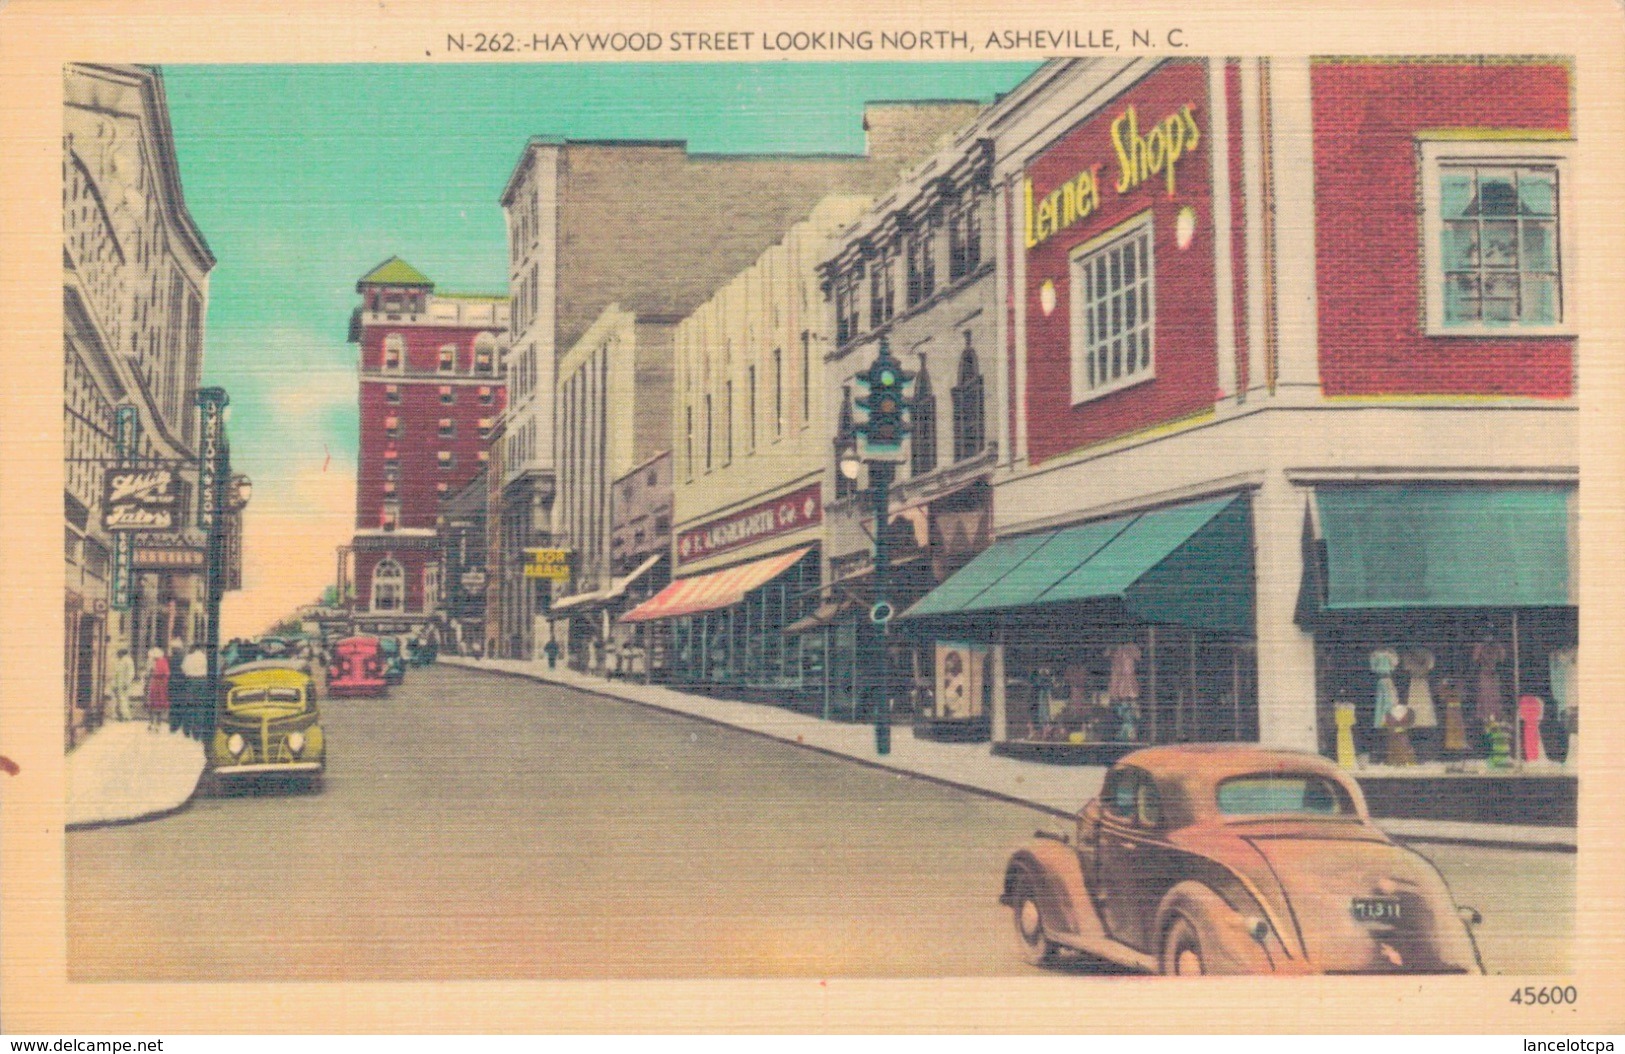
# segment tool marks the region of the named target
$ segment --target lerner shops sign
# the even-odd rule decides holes
[[[819,484],[813,484],[779,498],[764,502],[728,516],[680,533],[676,542],[680,561],[694,561],[741,547],[761,540],[816,524],[821,521],[821,492]]]
[[[1161,177],[1171,197],[1175,193],[1178,162],[1198,148],[1202,138],[1195,116],[1196,105],[1191,103],[1159,120],[1142,132],[1139,114],[1132,104],[1110,124],[1110,133],[1118,174],[1113,186],[1118,196],[1130,193],[1153,177]],[[1103,161],[1081,170],[1035,203],[1031,177],[1023,180],[1025,245],[1030,251],[1052,236],[1090,216],[1100,208]]]

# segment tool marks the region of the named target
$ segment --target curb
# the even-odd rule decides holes
[[[134,817],[106,820],[100,820],[66,824],[64,829],[68,832],[75,832],[128,826],[170,817],[186,811],[192,806],[197,790],[195,785],[193,790],[186,800],[172,807]]]
[[[1052,817],[1074,819],[1075,813],[993,789],[926,774],[761,731],[732,724],[721,719],[699,715],[651,702],[628,698],[595,688],[552,679],[537,674],[448,662],[450,667],[570,689],[591,696],[687,719],[812,752],[872,769],[902,775],[925,782],[1028,808]],[[1451,835],[1403,834],[1387,832],[1394,841],[1406,844],[1415,843],[1536,852],[1578,854],[1578,845],[1562,841],[1528,842]],[[1383,818],[1374,817],[1379,827]]]

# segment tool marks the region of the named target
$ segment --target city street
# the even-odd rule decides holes
[[[330,764],[322,792],[200,797],[186,812],[146,824],[71,833],[67,839],[68,963],[72,981],[233,981],[1030,975],[1013,948],[1008,912],[995,901],[1006,853],[1036,827],[1061,824],[1044,813],[564,688],[441,667],[416,670],[385,699],[323,700]],[[1491,972],[1539,974],[1568,970],[1574,923],[1575,855],[1424,845],[1462,901],[1484,912],[1480,944]]]

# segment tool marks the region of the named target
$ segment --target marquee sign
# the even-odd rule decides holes
[[[138,532],[169,531],[175,529],[178,498],[176,472],[170,468],[114,468],[106,471],[103,501],[103,525],[106,530],[114,532]]]
[[[676,546],[680,561],[698,560],[819,523],[821,519],[821,486],[815,483],[776,499],[767,501],[679,534]]]

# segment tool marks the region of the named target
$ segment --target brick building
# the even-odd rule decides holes
[[[384,633],[416,631],[435,619],[440,598],[441,542],[436,529],[442,501],[461,491],[485,468],[490,441],[505,404],[504,359],[507,346],[508,305],[505,296],[435,293],[433,282],[406,262],[392,256],[357,281],[362,301],[351,318],[350,340],[359,345],[360,448],[357,483],[356,530],[351,547],[354,624],[359,630]]]
[[[1349,747],[1378,765],[1386,759],[1394,694],[1414,706],[1413,740],[1424,761],[1481,764],[1491,726],[1520,719],[1512,701],[1528,694],[1544,701],[1521,720],[1551,758],[1565,757],[1577,639],[1573,539],[1577,469],[1572,192],[1572,68],[1558,59],[1083,60],[1048,64],[1001,103],[1009,143],[994,162],[998,281],[1004,294],[996,364],[1009,388],[993,482],[996,543],[902,617],[927,639],[974,641],[987,648],[994,748],[1011,754],[1108,758],[1140,742],[1243,739],[1334,754],[1350,719]]]

